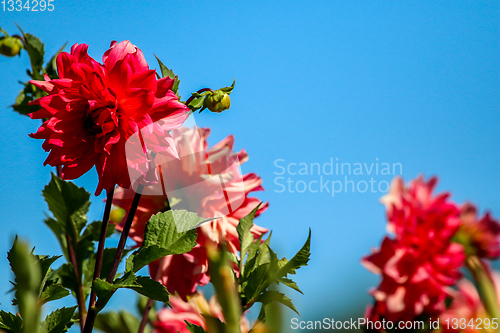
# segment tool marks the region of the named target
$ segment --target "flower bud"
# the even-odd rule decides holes
[[[19,38],[15,37],[7,36],[5,36],[0,38],[0,54],[4,55],[5,56],[11,57],[15,56],[19,54],[22,47],[22,42]]]
[[[231,103],[229,95],[221,90],[216,90],[211,94],[207,96],[204,103],[205,103],[205,107],[209,109],[210,111],[219,113],[226,110],[230,108]]]

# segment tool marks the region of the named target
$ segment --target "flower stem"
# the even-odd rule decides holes
[[[97,254],[96,255],[96,262],[93,277],[93,281],[100,277],[101,270],[106,236],[107,232],[107,227],[109,223],[109,219],[115,187],[114,186],[107,191],[107,196],[105,208],[103,215],[103,219],[99,238]],[[83,326],[83,333],[88,333],[92,332],[93,327],[95,319],[97,313],[95,308],[96,304],[96,296],[95,291],[91,290],[90,298],[87,316],[86,320],[80,324]]]
[[[65,237],[68,249],[68,255],[71,263],[73,267],[77,283],[77,300],[80,317],[80,328],[83,333],[83,326],[85,322],[87,314],[82,282],[82,277],[79,272],[78,267],[78,262],[71,241],[71,239],[68,233],[65,233]],[[62,168],[59,164],[56,168],[56,173],[59,178],[62,178]]]
[[[83,294],[82,278],[79,272],[78,268],[78,264],[74,250],[71,244],[71,240],[70,236],[66,233],[65,235],[66,241],[68,248],[68,253],[70,261],[74,269],[77,285],[78,290],[77,291],[77,300],[80,317],[81,326],[80,324],[81,331],[83,331],[83,325],[85,322],[87,313],[86,308],[84,293]]]
[[[477,284],[479,294],[484,304],[485,308],[489,315],[492,319],[496,318],[496,319],[500,318],[500,311],[498,301],[496,295],[496,289],[488,269],[482,261],[476,256],[471,256],[467,258],[466,264],[468,268],[471,272]],[[500,332],[500,328],[495,331]]]
[[[107,191],[107,196],[105,208],[103,215],[103,219],[100,234],[98,245],[98,250],[97,250],[95,267],[93,277],[93,281],[100,277],[100,275],[102,264],[104,249],[105,241],[107,232],[107,228],[109,223],[109,219],[114,193],[114,186]],[[96,303],[96,295],[94,291],[91,291],[89,307],[94,307]]]
[[[145,308],[138,332],[139,333],[143,333],[146,326],[148,322],[149,314],[151,308],[153,304],[153,300],[149,298]],[[160,279],[162,266],[164,265],[165,257],[164,257],[159,260],[158,268],[155,275],[154,280],[157,281]]]
[[[131,206],[128,213],[124,228],[122,231],[121,235],[115,256],[111,269],[106,280],[108,283],[112,283],[116,274],[119,264],[122,258],[123,252],[128,235],[139,203],[144,186],[141,184],[139,184]],[[83,333],[91,333],[94,325],[95,319],[97,314],[96,303],[92,306],[89,302],[89,309]]]
[[[197,93],[200,93],[208,91],[213,91],[212,89],[208,88],[203,88],[199,90],[198,89]],[[195,97],[192,95],[185,103],[185,105],[189,105],[189,104]]]
[[[221,306],[227,329],[227,333],[241,333],[240,322],[242,311],[239,297],[237,293],[236,285],[234,279],[234,273],[228,264],[228,260],[225,254],[225,245],[220,250],[213,244],[208,244],[207,249],[207,253],[209,260],[209,266],[211,278],[211,281],[214,287],[217,299]]]
[[[139,202],[145,185],[139,184],[137,189],[131,206],[128,213],[124,228],[123,228],[113,263],[110,271],[106,280],[108,283],[112,283],[114,279],[120,262],[122,258],[123,253],[126,241],[128,237],[133,220],[138,207]]]

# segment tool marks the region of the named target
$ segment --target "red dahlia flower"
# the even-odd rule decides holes
[[[431,195],[438,179],[432,178],[426,183],[420,176],[406,188],[401,178],[396,178],[391,185],[390,193],[380,200],[387,205],[388,217],[388,228],[395,233],[394,239],[387,237],[383,240],[381,248],[373,251],[373,253],[362,260],[366,268],[375,273],[383,275],[381,283],[372,293],[376,302],[370,309],[368,314],[371,319],[384,318],[392,321],[411,320],[420,315],[434,316],[445,310],[445,300],[449,293],[449,287],[453,286],[461,276],[460,269],[465,258],[463,247],[451,241],[460,224],[458,207],[447,200],[449,194]]]
[[[148,169],[148,162],[146,156],[140,153],[133,156],[126,156],[126,142],[133,134],[146,127],[148,131],[141,131],[153,144],[149,144],[147,148],[150,152],[171,154],[168,131],[180,126],[188,116],[189,108],[179,102],[172,88],[174,81],[168,77],[157,80],[154,70],[150,70],[141,50],[126,40],[120,43],[112,42],[111,47],[103,56],[103,66],[87,54],[88,44],[75,44],[69,53],[62,52],[57,59],[57,68],[60,79],[50,79],[46,74],[45,81],[29,81],[49,95],[31,102],[42,109],[29,115],[34,119],[47,119],[39,129],[31,137],[45,140],[42,146],[46,151],[50,151],[45,163],[53,166],[62,166],[62,178],[67,179],[76,179],[95,166],[99,177],[96,195],[116,185],[126,188],[131,187],[128,166],[144,171]]]
[[[172,130],[172,136],[179,159],[171,159],[165,163],[158,162],[162,177],[159,195],[147,195],[148,187],[142,196],[129,234],[138,244],[142,243],[146,223],[152,215],[170,208],[192,211],[205,218],[219,218],[202,225],[198,228],[197,246],[188,253],[166,257],[162,262],[160,280],[171,293],[178,292],[183,298],[195,292],[197,285],[204,285],[209,282],[206,244],[210,242],[216,243],[227,242],[231,251],[236,254],[239,250],[239,243],[236,228],[240,219],[249,214],[261,201],[256,198],[247,196],[252,192],[263,190],[261,178],[253,173],[242,175],[239,166],[249,158],[244,150],[237,153],[233,151],[234,137],[230,136],[209,149],[207,139],[211,131],[206,128],[183,128]],[[117,189],[112,203],[128,211],[135,193],[131,190]],[[268,230],[255,224],[251,231],[256,239]],[[156,262],[150,265],[151,276],[155,276],[160,263]],[[257,215],[267,209],[267,203],[260,206]],[[223,188],[220,180],[223,180]]]

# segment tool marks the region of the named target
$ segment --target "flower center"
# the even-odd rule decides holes
[[[102,132],[102,130],[101,126],[100,126],[94,122],[94,120],[92,116],[89,115],[85,117],[83,126],[84,126],[85,129],[92,133],[96,133],[97,134]]]

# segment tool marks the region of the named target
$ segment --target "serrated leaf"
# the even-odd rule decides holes
[[[243,287],[243,293],[247,301],[248,301],[258,296],[258,292],[263,289],[262,286],[264,282],[268,279],[269,273],[269,267],[268,263],[263,265],[259,266],[254,270],[250,273]]]
[[[193,228],[208,220],[200,217],[195,213],[191,213],[183,210],[171,210],[153,215],[146,225],[143,245],[127,259],[126,270],[131,270],[136,272],[150,263],[166,255],[186,253],[190,251],[196,244],[197,234]],[[179,228],[187,231],[179,231]]]
[[[303,266],[306,266],[309,260],[310,254],[310,250],[311,230],[309,230],[309,234],[307,239],[305,243],[301,249],[287,262],[276,272],[276,278],[284,277],[291,272],[295,273],[295,270]]]
[[[51,182],[44,188],[43,195],[55,219],[60,223],[62,227],[68,234],[72,236],[73,240],[76,240],[87,221],[86,213],[88,212],[90,201],[89,202],[90,194],[83,188],[81,188],[70,182],[65,181],[58,177],[52,174]]]
[[[143,276],[139,276],[136,281],[141,287],[133,287],[129,288],[150,299],[169,304],[169,294],[166,289],[162,284],[157,281],[151,279],[151,278]]]
[[[162,73],[162,77],[168,77],[175,80],[172,89],[172,91],[177,94],[180,81],[178,77],[178,76],[175,75],[173,71],[163,64],[157,56],[155,55],[156,58],[160,67],[161,73]]]
[[[25,45],[27,51],[29,55],[31,64],[34,71],[33,75],[33,79],[41,80],[44,77],[40,74],[43,68],[44,56],[44,46],[40,39],[35,36],[28,33],[24,33]]]
[[[261,302],[264,306],[272,302],[278,302],[288,307],[298,314],[299,315],[300,315],[291,301],[291,299],[286,296],[278,291],[274,290],[267,290],[261,294],[257,299],[257,302]]]
[[[48,315],[42,323],[40,333],[62,333],[67,331],[73,324],[71,320],[75,311],[77,306],[66,308],[64,307],[55,311]]]
[[[304,293],[299,289],[297,285],[293,280],[286,278],[279,278],[278,281],[280,283],[284,284],[284,285],[289,287],[297,291],[302,294]]]
[[[95,280],[93,284],[92,289],[100,299],[109,299],[116,290],[120,288],[124,288],[141,287],[141,285],[137,283],[137,277],[133,273],[129,271],[130,272],[126,272],[124,276],[115,280],[112,284],[106,281],[99,278]]]
[[[21,333],[22,322],[22,318],[20,316],[0,310],[0,329],[5,330],[9,333]]]
[[[40,294],[39,301],[40,304],[44,304],[50,301],[58,300],[67,296],[70,295],[70,292],[60,284],[53,284],[48,286],[47,286],[44,291]]]
[[[236,228],[239,238],[241,258],[242,263],[246,256],[248,248],[255,242],[253,235],[250,231],[253,225],[253,221],[258,210],[261,204],[259,204],[246,216],[244,218],[240,219],[238,224]]]
[[[163,64],[157,56],[155,55],[156,58],[160,67],[161,73],[162,73],[162,77],[168,77],[172,79],[175,79],[176,76],[173,71]]]

